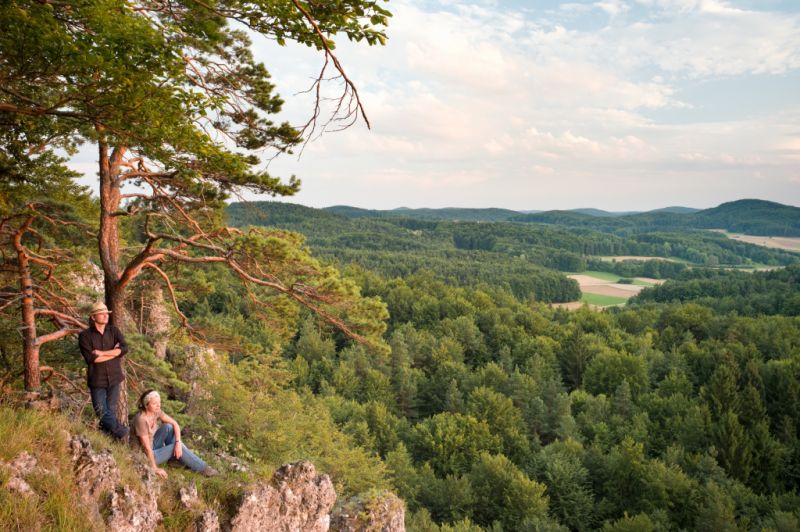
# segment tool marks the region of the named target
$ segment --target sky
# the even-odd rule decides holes
[[[502,207],[523,211],[590,207],[620,211],[651,209],[676,205],[704,208],[743,198],[758,198],[800,206],[800,0],[691,0],[507,1],[393,0],[385,4],[392,13],[386,47],[337,41],[336,54],[358,89],[372,127],[359,123],[343,131],[329,132],[307,144],[301,155],[282,156],[270,162],[269,171],[278,176],[296,175],[304,182],[300,194],[286,200],[314,207],[345,205],[377,209],[404,207]],[[322,64],[322,57],[309,49],[255,38],[255,54],[267,65],[286,104],[283,117],[296,125],[306,121],[313,105],[305,91]],[[333,95],[339,88],[332,82],[328,87]]]

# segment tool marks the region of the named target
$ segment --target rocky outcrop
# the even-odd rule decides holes
[[[80,269],[69,274],[67,278],[70,284],[78,288],[76,303],[81,307],[89,307],[93,302],[97,301],[100,295],[104,293],[104,277],[103,272],[97,265],[90,261],[86,261]]]
[[[27,497],[38,497],[25,478],[37,469],[37,458],[24,451],[8,464],[0,462],[0,465],[9,472],[9,477],[6,483],[6,488],[11,492]]]
[[[331,530],[339,532],[405,532],[405,507],[403,501],[389,491],[363,496],[354,497],[350,499],[331,517]]]
[[[84,502],[88,504],[99,512],[97,501],[101,499],[103,495],[114,492],[120,480],[120,472],[112,453],[109,448],[98,452],[92,450],[92,445],[84,436],[74,436],[68,441],[72,456],[73,469],[75,473],[77,486]]]
[[[221,528],[218,516],[213,510],[205,510],[198,520],[195,527],[196,532],[220,532]]]
[[[182,505],[186,509],[190,510],[199,504],[199,498],[197,490],[196,484],[193,480],[189,485],[179,489],[179,498]]]
[[[171,362],[180,379],[189,384],[190,388],[186,403],[186,415],[199,415],[202,408],[199,404],[208,399],[208,391],[204,388],[203,383],[208,382],[210,369],[218,364],[217,354],[213,348],[199,345],[189,345],[184,348],[182,352],[172,354]]]
[[[333,516],[331,511],[336,501],[336,493],[328,475],[318,473],[309,461],[301,461],[282,466],[273,475],[270,481],[260,481],[245,490],[232,520],[221,522],[218,514],[207,506],[198,493],[198,485],[193,481],[181,487],[177,494],[184,511],[193,516],[194,523],[188,528],[197,532],[247,532],[251,531],[278,532],[374,531],[391,532],[404,531],[404,503],[389,492],[372,493],[348,500]],[[95,450],[87,437],[64,433],[62,441],[67,442],[70,462],[80,500],[76,502],[86,514],[87,521],[117,532],[149,532],[158,529],[163,517],[158,508],[158,500],[161,493],[161,482],[142,461],[134,459],[133,468],[136,474],[122,473],[110,449]],[[27,482],[30,475],[56,474],[41,467],[35,455],[23,451],[13,460],[7,463],[0,461],[0,467],[7,479],[3,487],[19,497],[46,498]]]
[[[160,493],[160,485],[149,470],[143,466],[138,466],[137,471],[141,476],[143,485],[138,489],[120,483],[120,471],[110,449],[104,449],[98,452],[93,449],[91,444],[84,436],[73,436],[69,441],[76,481],[84,503],[99,517],[106,514],[106,525],[111,530],[125,532],[142,532],[155,530],[162,517],[157,505],[158,497]]]
[[[165,301],[163,291],[159,285],[155,283],[149,283],[142,289],[141,308],[143,321],[142,326],[143,331],[153,346],[156,357],[162,360],[166,358],[168,339],[171,320]]]
[[[270,483],[261,482],[246,492],[237,514],[231,523],[231,532],[248,532],[253,531],[276,532],[304,531],[309,532],[327,532],[330,524],[330,511],[336,499],[334,487],[328,475],[318,474],[312,464],[306,460],[282,466],[274,474]]]
[[[110,504],[111,514],[107,520],[108,529],[117,532],[129,532],[154,531],[162,518],[162,514],[158,509],[158,495],[160,488],[154,478],[144,480],[144,495],[126,485],[120,486],[113,492]]]

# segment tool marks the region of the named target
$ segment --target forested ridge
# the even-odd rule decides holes
[[[575,296],[568,285],[555,289],[532,289],[527,286],[541,276],[551,285],[559,285],[558,278],[536,266],[566,272],[596,269],[627,275],[640,275],[663,278],[672,277],[685,268],[685,264],[651,260],[637,263],[600,261],[597,257],[627,255],[664,258],[702,266],[720,266],[787,265],[798,260],[798,253],[766,248],[728,238],[722,234],[704,231],[646,232],[623,237],[590,229],[555,226],[548,224],[525,224],[505,222],[465,222],[395,217],[382,219],[348,218],[325,210],[278,202],[233,203],[227,209],[232,224],[237,226],[269,225],[302,232],[317,254],[347,263],[357,262],[390,276],[405,275],[426,267],[457,284],[488,281],[509,284],[516,295],[522,297],[532,295],[542,301],[568,301]],[[522,283],[515,272],[528,277],[528,283]]]
[[[595,229],[622,235],[632,234],[645,231],[663,231],[697,229],[722,229],[732,232],[753,235],[800,237],[800,208],[768,201],[747,199],[726,203],[714,208],[693,212],[655,211],[611,217],[598,217],[571,211],[553,211],[511,217],[510,221],[557,224],[576,227],[590,227]]]
[[[366,218],[465,221],[541,223],[571,227],[580,227],[624,236],[644,232],[677,230],[720,229],[735,233],[770,236],[800,236],[800,208],[764,200],[746,199],[725,203],[711,209],[694,209],[683,207],[668,207],[645,212],[610,212],[592,208],[567,210],[522,212],[494,208],[474,209],[457,208],[372,210],[343,206],[328,207],[321,210],[351,218]]]

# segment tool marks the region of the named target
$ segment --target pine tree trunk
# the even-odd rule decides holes
[[[111,313],[111,323],[124,332],[126,328],[125,317],[125,288],[120,282],[121,273],[120,266],[119,227],[116,215],[120,207],[121,199],[121,179],[120,164],[126,148],[117,146],[110,155],[108,142],[103,137],[98,141],[99,155],[100,198],[100,229],[98,241],[100,259],[104,274],[105,302]],[[128,425],[127,385],[124,381],[120,388],[120,397],[117,407],[117,417],[123,425]],[[122,363],[123,371],[125,371],[125,361],[123,357]],[[102,132],[102,127],[97,129]]]
[[[31,225],[34,218],[30,215],[14,235],[13,242],[18,258],[18,273],[20,288],[22,295],[21,309],[23,326],[24,385],[26,390],[31,391],[41,387],[39,367],[39,347],[36,341],[36,326],[33,295],[33,283],[31,274],[29,257],[22,243],[22,237]]]

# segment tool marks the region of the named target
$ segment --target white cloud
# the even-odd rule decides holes
[[[620,41],[626,48],[638,44],[637,53],[631,54],[644,64],[651,63],[672,74],[691,77],[714,76],[729,76],[750,73],[780,73],[800,67],[800,16],[795,13],[755,12],[733,8],[722,2],[707,0],[660,0],[656,3],[663,8],[661,15],[644,24],[632,25],[621,33]]]
[[[755,171],[765,176],[760,185],[781,196],[795,183],[800,112],[752,113],[746,117],[730,108],[728,117],[709,121],[695,105],[685,81],[790,72],[800,68],[800,16],[796,13],[746,11],[720,0],[599,0],[593,3],[561,4],[555,12],[508,11],[501,3],[419,3],[397,0],[389,8],[394,12],[386,48],[365,48],[341,41],[336,51],[359,89],[373,125],[372,132],[361,126],[325,137],[309,145],[301,161],[280,159],[269,168],[279,174],[298,173],[306,185],[298,200],[318,206],[345,203],[376,207],[457,205],[544,208],[589,205],[610,208],[640,208],[679,204],[717,204],[720,192],[755,196],[751,182]],[[284,60],[286,48],[273,55],[265,50],[264,57],[287,98],[287,112],[299,122],[308,110],[308,101],[288,95],[306,87],[320,60],[304,49]],[[570,22],[584,17],[602,21],[600,30]],[[628,190],[627,200],[611,191]],[[725,90],[738,90],[735,78]],[[794,95],[795,107],[800,107],[800,96]]]
[[[593,5],[608,13],[612,17],[629,10],[629,5],[625,2],[621,0],[602,0],[604,1],[597,2]]]

